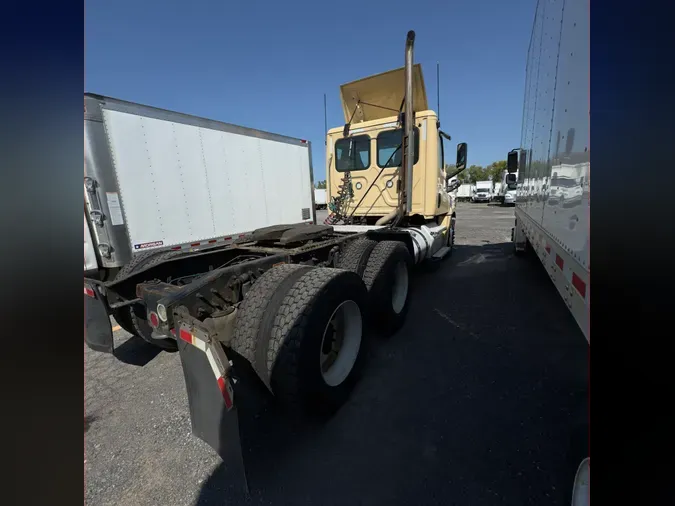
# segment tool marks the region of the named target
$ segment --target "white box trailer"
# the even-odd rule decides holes
[[[492,181],[487,180],[485,181],[477,181],[475,187],[475,191],[473,192],[472,199],[473,202],[487,202],[489,203],[492,198],[493,192],[493,186]]]
[[[588,89],[590,67],[589,46],[589,6],[587,0],[538,0],[527,60],[520,148],[508,153],[508,173],[517,173],[514,238],[516,253],[530,249],[536,253],[590,345],[589,320],[590,280],[590,232],[589,228],[590,200],[590,107]],[[586,453],[577,455],[577,466],[570,473],[570,489],[574,505],[588,504],[590,481],[590,460],[588,456],[588,418],[579,421],[579,441],[572,441],[572,447],[580,447]]]
[[[85,165],[85,219],[89,221],[98,269],[119,268],[129,263],[135,255],[152,250],[170,250],[195,249],[231,243],[240,236],[262,227],[280,223],[313,222],[314,216],[311,153],[307,141],[92,94],[86,92],[84,121]]]
[[[472,195],[472,185],[470,184],[463,184],[458,188],[457,195],[457,200],[460,201],[465,201],[470,199]]]
[[[306,224],[315,223],[311,149],[307,141],[97,95],[84,93],[84,260],[86,320],[85,339],[93,349],[112,351],[110,315],[127,331],[163,348],[176,348],[172,337],[151,328],[144,306],[134,299],[133,287],[124,290],[125,280],[135,276],[135,284],[144,281],[142,272],[163,262],[182,257],[182,268],[171,271],[170,277],[187,280],[198,271],[214,269],[217,265],[205,265],[198,255],[244,241],[253,231],[281,223]]]
[[[322,189],[314,188],[314,197],[316,209],[325,209],[327,206],[326,193],[326,189]]]

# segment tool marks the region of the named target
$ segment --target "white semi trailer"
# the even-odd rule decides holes
[[[471,199],[473,191],[473,188],[471,184],[462,184],[458,187],[457,194],[457,201],[467,201]]]
[[[588,89],[590,64],[589,51],[589,6],[587,0],[538,0],[526,65],[526,79],[520,148],[508,153],[507,173],[517,174],[514,238],[515,252],[522,253],[528,250],[537,255],[590,345],[589,311],[590,295],[589,207],[590,193],[590,109]],[[579,448],[570,478],[571,503],[576,506],[589,504],[590,478],[590,460],[588,448],[588,418],[578,422],[573,432],[579,436],[569,446]]]
[[[327,205],[326,189],[322,189],[314,188],[314,197],[315,205],[316,209],[326,209]]]

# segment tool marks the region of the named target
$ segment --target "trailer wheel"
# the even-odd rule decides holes
[[[373,250],[365,270],[363,278],[369,293],[369,301],[374,319],[378,325],[378,329],[385,335],[394,334],[403,324],[408,310],[410,269],[412,261],[409,251],[401,241],[381,241]]]
[[[267,357],[271,331],[274,322],[274,318],[287,292],[293,285],[312,266],[289,264],[285,264],[268,270],[254,283],[247,293],[238,310],[234,335],[230,347],[245,358],[251,365],[263,382],[269,386],[270,381],[267,363]]]
[[[141,338],[148,343],[168,351],[173,351],[177,350],[177,342],[171,338],[152,338],[152,329],[143,316],[143,307],[139,305],[136,309],[132,306],[123,307],[113,313],[114,318],[124,330]],[[181,254],[183,252],[177,251],[151,252],[137,255],[115,275],[115,281],[119,281],[133,275],[141,269],[149,268]]]
[[[356,273],[362,277],[372,250],[377,245],[376,241],[368,239],[359,239],[346,245],[344,252],[340,256],[338,260],[337,267],[342,269],[349,270]]]
[[[268,357],[272,391],[282,405],[295,410],[301,408],[327,413],[332,413],[346,401],[358,377],[358,373],[362,364],[364,333],[364,314],[367,302],[367,291],[361,278],[354,272],[328,268],[315,268],[305,273],[287,293],[276,315],[272,331]]]
[[[150,252],[138,254],[127,264],[120,269],[113,280],[116,282],[122,280],[133,275],[141,269],[149,268],[177,256],[181,255],[182,251],[170,251],[156,252],[150,251]]]
[[[124,330],[130,334],[135,334],[136,332],[133,326],[129,309],[128,307],[123,307],[111,311],[113,316],[118,325]]]

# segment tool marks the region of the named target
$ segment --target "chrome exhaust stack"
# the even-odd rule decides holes
[[[402,144],[403,151],[401,173],[399,179],[399,197],[398,216],[393,225],[396,226],[401,219],[412,211],[412,199],[414,148],[413,130],[414,126],[413,75],[413,52],[415,36],[415,32],[412,30],[407,33],[405,52],[405,92],[403,114],[404,131],[403,135]]]

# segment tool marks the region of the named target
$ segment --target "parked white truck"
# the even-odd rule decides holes
[[[238,426],[237,396],[252,395],[260,381],[286,411],[301,413],[307,410],[332,413],[346,401],[357,379],[368,334],[375,326],[381,335],[391,335],[404,324],[410,300],[409,282],[413,265],[450,256],[453,249],[456,214],[447,192],[447,181],[466,168],[467,144],[458,143],[453,174],[444,172],[448,135],[441,130],[437,114],[428,108],[421,67],[413,64],[414,33],[410,31],[405,42],[405,67],[343,85],[341,89],[347,124],[327,132],[327,182],[331,195],[331,225],[315,225],[311,149],[305,141],[85,93],[85,343],[95,350],[113,352],[111,313],[123,328],[160,347],[178,348],[185,379],[193,433],[212,446],[246,485]],[[401,111],[392,115],[391,104]]]
[[[590,345],[589,316],[590,290],[590,231],[589,227],[590,171],[590,109],[588,89],[590,64],[589,51],[589,8],[587,0],[538,0],[526,65],[526,78],[520,148],[508,153],[507,171],[518,176],[513,238],[516,252],[521,253],[530,250],[538,257]],[[571,459],[569,489],[573,506],[589,505],[590,461],[588,447],[589,425],[586,417],[574,429],[575,439],[570,443]]]
[[[493,194],[493,186],[492,181],[477,181],[475,186],[475,190],[472,197],[472,202],[484,202],[488,203],[491,201]]]
[[[327,206],[326,193],[326,189],[322,189],[314,188],[314,201],[316,209],[325,209]]]
[[[467,201],[471,199],[473,192],[473,186],[470,184],[463,184],[458,187],[457,193],[457,201]]]
[[[516,200],[517,178],[517,170],[515,173],[511,173],[505,172],[502,176],[502,182],[500,188],[500,196],[499,200],[502,204],[507,206],[511,206],[515,205]]]

